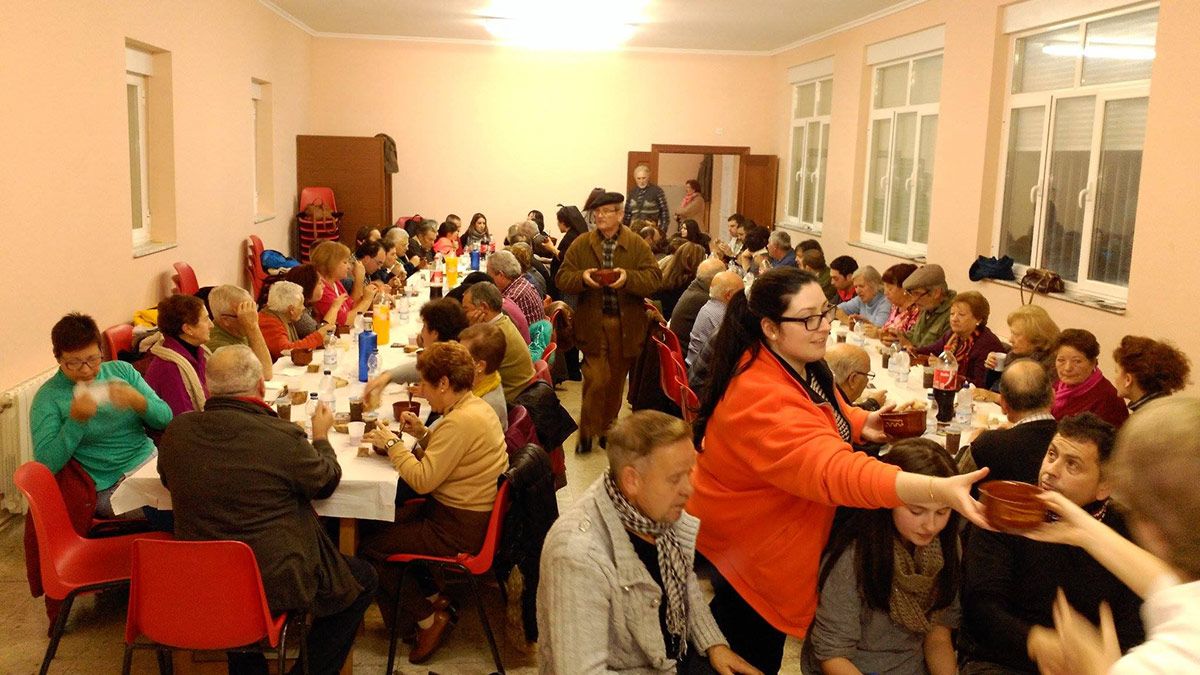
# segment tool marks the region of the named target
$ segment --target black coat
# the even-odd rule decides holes
[[[514,399],[514,404],[525,406],[533,423],[539,440],[542,446],[548,450],[559,447],[578,427],[574,420],[560,402],[551,385],[538,379],[531,384]]]
[[[1057,421],[1052,419],[1033,421],[1006,429],[987,431],[980,434],[971,445],[971,454],[977,466],[989,468],[989,473],[985,480],[1008,480],[1037,484],[1040,467],[1044,456],[1057,428]]]
[[[546,452],[539,446],[531,444],[523,447],[510,456],[510,468],[505,474],[510,486],[511,503],[505,518],[501,545],[497,555],[496,570],[505,579],[514,567],[520,569],[524,582],[521,600],[524,631],[527,639],[532,642],[537,640],[536,599],[539,580],[539,563],[544,542],[549,529],[559,515],[550,460]]]

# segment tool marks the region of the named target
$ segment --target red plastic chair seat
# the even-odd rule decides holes
[[[133,325],[129,323],[115,325],[106,329],[102,333],[104,343],[105,355],[106,360],[113,361],[118,359],[119,354],[123,351],[131,351],[133,343]]]

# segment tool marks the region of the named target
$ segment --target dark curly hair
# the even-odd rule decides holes
[[[157,305],[158,315],[158,327],[164,335],[178,339],[182,333],[184,325],[196,323],[201,317],[201,313],[205,311],[205,306],[202,300],[194,296],[175,294],[164,299]]]
[[[1188,382],[1190,371],[1190,361],[1187,355],[1170,343],[1157,341],[1147,337],[1127,335],[1123,337],[1119,345],[1113,352],[1113,359],[1121,369],[1133,377],[1140,389],[1147,394],[1163,392],[1170,393],[1183,388]]]
[[[1091,361],[1095,361],[1098,357],[1100,350],[1100,346],[1094,334],[1084,329],[1066,329],[1061,331],[1050,352],[1056,355],[1061,347],[1066,346],[1074,348]]]

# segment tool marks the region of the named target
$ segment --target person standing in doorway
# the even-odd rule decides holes
[[[650,184],[650,168],[643,164],[635,168],[634,178],[636,186],[630,193],[625,205],[622,224],[632,228],[636,232],[646,225],[653,225],[666,237],[669,221],[669,209],[665,193],[659,186]]]

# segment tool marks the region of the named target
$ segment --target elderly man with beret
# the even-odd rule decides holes
[[[894,335],[889,332],[880,333],[884,342],[899,341],[904,348],[920,348],[936,342],[949,327],[950,308],[956,292],[948,288],[943,268],[936,264],[927,264],[914,271],[903,283],[904,289],[909,292],[921,310],[921,314],[912,329],[906,333]]]
[[[636,233],[622,223],[622,194],[595,190],[585,205],[593,214],[597,229],[580,236],[566,253],[555,280],[561,292],[579,295],[575,318],[575,341],[586,358],[582,368],[583,385],[578,452],[590,452],[594,438],[599,437],[602,448],[605,443],[602,434],[615,420],[620,410],[625,382],[630,366],[642,349],[649,323],[643,303],[661,285],[661,271],[648,244]]]

